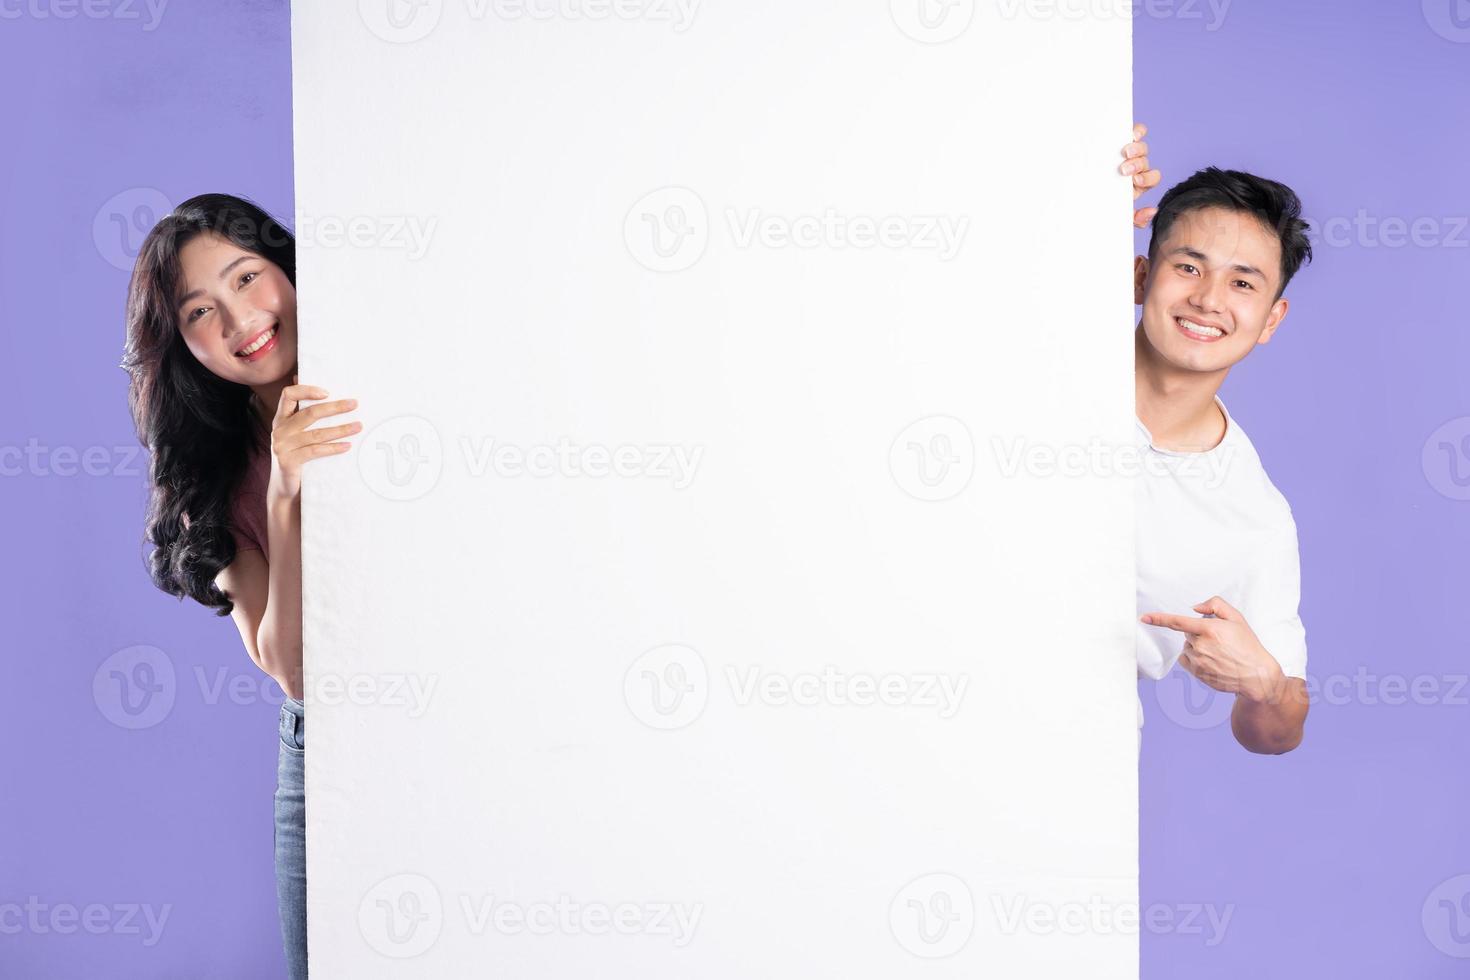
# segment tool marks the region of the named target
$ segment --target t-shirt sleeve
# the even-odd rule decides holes
[[[1307,653],[1305,629],[1299,615],[1300,591],[1300,560],[1295,522],[1289,518],[1258,553],[1258,565],[1250,580],[1249,601],[1241,610],[1263,646],[1276,659],[1287,676],[1306,678]]]
[[[258,494],[246,490],[236,494],[231,506],[230,525],[237,552],[254,549],[264,552],[266,549],[263,542],[265,531],[262,520],[263,502]]]
[[[237,553],[248,550],[264,550],[261,545],[251,533],[233,525],[231,529]]]

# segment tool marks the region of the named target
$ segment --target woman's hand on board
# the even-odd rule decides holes
[[[299,498],[301,483],[301,468],[307,461],[348,451],[351,444],[344,440],[361,429],[361,422],[354,421],[338,425],[312,429],[308,427],[318,420],[350,411],[358,406],[354,398],[326,401],[304,408],[299,404],[304,400],[321,400],[330,396],[326,390],[317,386],[296,384],[297,377],[293,376],[293,383],[282,390],[272,426],[272,489],[287,499]]]
[[[1126,175],[1132,175],[1133,197],[1135,201],[1147,190],[1159,184],[1162,178],[1161,172],[1156,169],[1150,169],[1148,158],[1149,146],[1143,141],[1149,129],[1144,123],[1136,123],[1133,132],[1134,141],[1124,146],[1122,153],[1126,160],[1119,167],[1120,172]],[[1138,228],[1146,227],[1157,212],[1156,206],[1136,210],[1134,214],[1134,225]]]

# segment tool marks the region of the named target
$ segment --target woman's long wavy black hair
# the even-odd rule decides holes
[[[188,596],[225,617],[234,609],[230,597],[215,584],[215,576],[234,559],[236,549],[230,529],[230,504],[246,470],[250,450],[268,447],[269,430],[251,404],[250,387],[223,379],[204,368],[186,346],[177,323],[177,299],[184,290],[179,252],[192,238],[210,231],[277,264],[295,284],[295,244],[293,234],[252,201],[227,194],[203,194],[185,201],[157,223],[141,246],[130,281],[126,309],[126,345],[121,365],[130,375],[129,402],[138,437],[150,453],[150,491],[144,537],[153,547],[146,560],[150,576],[158,589],[181,598]]]

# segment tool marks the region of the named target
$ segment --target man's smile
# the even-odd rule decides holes
[[[1182,317],[1175,316],[1174,321],[1181,333],[1193,340],[1207,343],[1217,341],[1226,335],[1224,328],[1218,324]]]

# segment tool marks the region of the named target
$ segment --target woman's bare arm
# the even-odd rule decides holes
[[[231,615],[249,656],[262,670],[266,669],[259,653],[257,642],[259,627],[267,605],[269,566],[260,549],[237,550],[235,559],[216,576],[216,585],[229,596],[233,604]]]
[[[301,604],[300,493],[290,496],[277,492],[273,486],[267,494],[267,528],[271,558],[269,565],[268,600],[257,636],[261,662],[269,674],[275,678],[289,697],[300,699],[302,695],[302,627]]]
[[[234,619],[251,658],[281,685],[287,696],[300,699],[303,691],[301,595],[300,499],[302,466],[310,460],[347,451],[351,447],[344,438],[361,430],[358,421],[316,429],[307,428],[315,421],[355,409],[355,399],[343,399],[302,408],[302,400],[327,398],[327,391],[318,387],[293,383],[282,390],[272,429],[272,468],[266,494],[266,528],[271,559],[268,563],[258,548],[238,552],[235,560],[216,579],[236,604]]]
[[[216,578],[217,585],[230,596],[234,605],[231,615],[249,656],[260,668],[277,681],[288,696],[299,699],[302,695],[302,653],[300,604],[299,497],[294,500],[272,500],[268,506],[267,529],[273,561],[268,562],[259,548],[238,551],[234,560]]]

